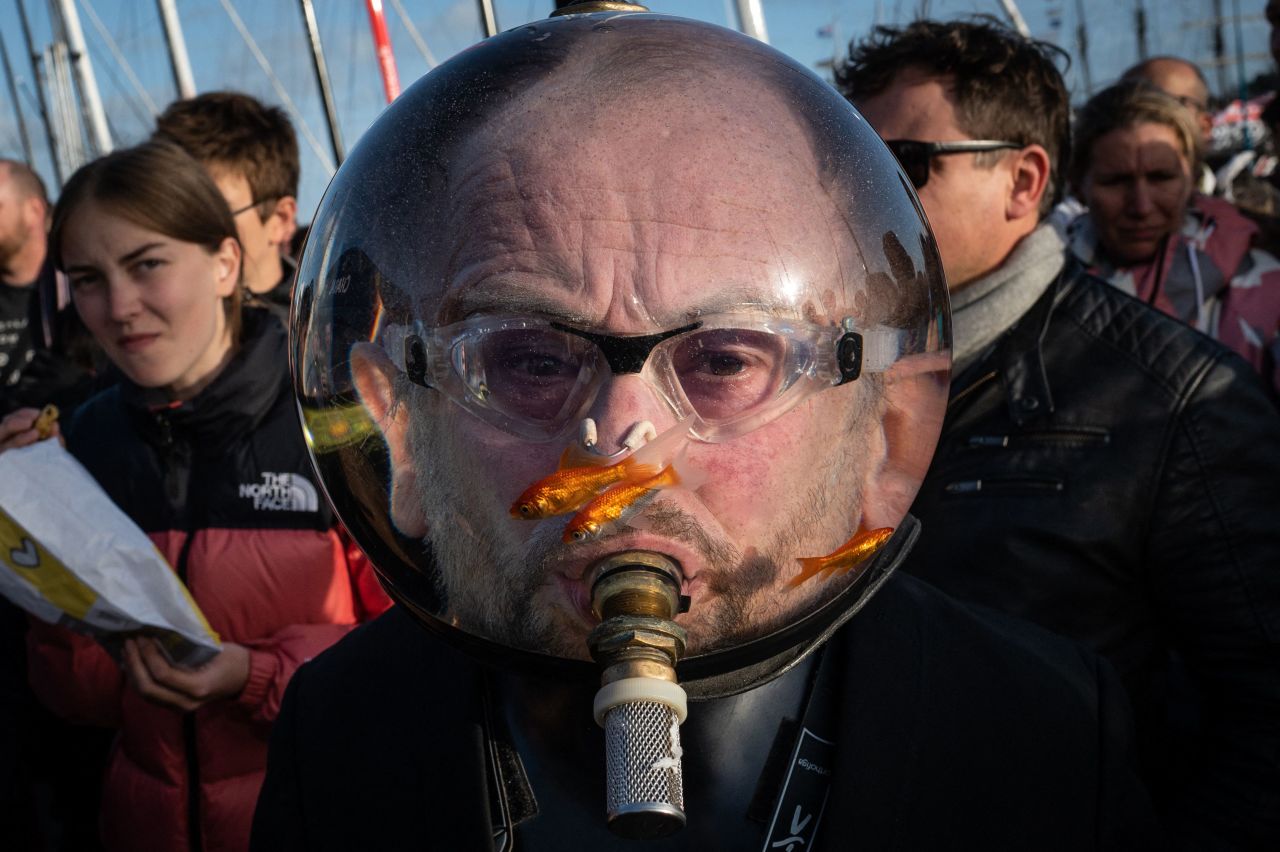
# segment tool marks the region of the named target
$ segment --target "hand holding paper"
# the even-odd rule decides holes
[[[248,678],[250,662],[249,650],[241,645],[230,643],[224,644],[221,652],[207,663],[195,669],[176,667],[169,662],[153,639],[142,637],[125,641],[121,660],[126,679],[147,700],[185,712],[193,711],[210,702],[239,695]]]
[[[172,662],[194,669],[212,660],[220,649],[217,639],[187,590],[146,535],[111,500],[92,477],[57,441],[50,440],[0,452],[0,593],[39,619],[96,637],[119,659],[123,641],[141,635],[152,635]],[[14,413],[0,424],[0,446],[4,440],[3,427],[17,424]]]

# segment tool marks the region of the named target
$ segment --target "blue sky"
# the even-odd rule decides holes
[[[329,180],[331,153],[297,0],[176,0],[198,89],[238,88],[272,103],[285,103],[300,130],[303,177],[299,195],[300,218],[307,221]],[[1068,78],[1077,102],[1086,95],[1076,52],[1077,8],[1082,9],[1088,25],[1090,67],[1094,90],[1106,85],[1138,57],[1133,14],[1139,2],[1147,8],[1149,54],[1175,54],[1200,62],[1216,90],[1220,77],[1212,62],[1212,30],[1205,24],[1213,8],[1209,0],[1018,0],[1018,5],[1035,37],[1057,42],[1073,56],[1073,66]],[[153,108],[161,108],[176,95],[155,0],[75,0],[116,146],[139,142],[149,133]],[[773,45],[817,70],[875,24],[907,21],[925,11],[930,17],[949,18],[980,12],[1002,16],[999,0],[762,0],[769,37]],[[383,95],[363,0],[313,0],[346,144],[349,149],[382,109]],[[478,40],[483,35],[475,0],[383,0],[401,82],[406,86],[443,60]],[[45,0],[11,0],[0,7],[0,35],[7,47],[38,169],[52,186],[57,185],[38,121],[31,71],[16,11],[18,1],[25,4],[38,50],[51,42],[49,16]],[[1248,77],[1271,68],[1263,10],[1266,0],[1221,0],[1227,15],[1239,10]],[[650,0],[649,8],[736,27],[733,0]],[[494,0],[500,30],[544,17],[552,0]],[[0,156],[24,156],[14,108],[5,79],[0,86]],[[228,8],[241,19],[267,60],[280,88],[266,74],[233,23]],[[1234,92],[1236,71],[1231,65],[1222,81]],[[1229,51],[1235,53],[1236,33],[1229,26],[1225,33]],[[818,34],[829,26],[831,38]]]

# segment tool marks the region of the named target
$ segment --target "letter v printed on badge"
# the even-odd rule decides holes
[[[803,728],[793,751],[789,769],[780,794],[762,852],[799,852],[812,848],[825,807],[830,785],[831,766],[834,755],[834,744]]]

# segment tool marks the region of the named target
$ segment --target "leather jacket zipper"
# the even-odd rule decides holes
[[[1015,496],[1019,495],[1028,496],[1058,494],[1065,490],[1065,483],[1060,479],[1042,476],[998,476],[949,482],[943,489],[949,495],[960,495]]]
[[[976,379],[973,383],[962,389],[953,393],[947,404],[947,410],[951,409],[967,396],[998,376],[998,372],[993,370]]]
[[[1021,430],[1004,434],[975,434],[968,437],[964,445],[969,449],[1000,449],[1024,447],[1047,447],[1080,448],[1096,446],[1107,446],[1110,442],[1110,432],[1106,428],[1081,426],[1045,429]]]

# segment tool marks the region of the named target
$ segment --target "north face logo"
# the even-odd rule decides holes
[[[318,508],[318,496],[314,485],[307,479],[295,473],[261,473],[262,481],[258,483],[244,483],[239,486],[239,497],[252,499],[254,509],[266,511],[316,512]]]

